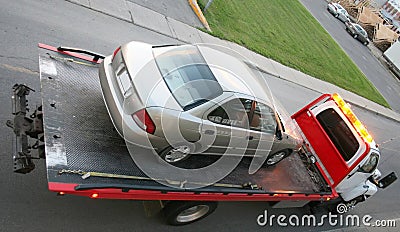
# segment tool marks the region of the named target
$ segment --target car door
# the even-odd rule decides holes
[[[338,11],[338,16],[340,20],[344,22],[347,21],[347,14],[345,10],[343,9]]]
[[[266,157],[271,149],[274,137],[274,130],[275,124],[271,115],[272,109],[265,105],[257,103],[255,100],[247,96],[239,97],[236,95],[212,108],[204,114],[202,128],[203,136],[214,139],[206,153],[221,154],[228,153],[232,155],[241,155],[252,156],[256,154],[256,151]]]
[[[205,112],[203,118],[202,130],[203,141],[207,141],[208,145],[206,153],[217,154],[222,155],[220,154],[228,153],[232,155],[242,155],[246,153],[248,146],[254,147],[258,141],[254,141],[254,134],[252,137],[249,128],[249,123],[248,116],[250,112],[253,99],[247,96],[239,97],[236,93],[235,95],[217,104]]]
[[[267,157],[271,150],[274,140],[274,136],[276,128],[277,123],[276,122],[274,110],[272,108],[265,104],[257,101],[253,101],[251,109],[249,116],[249,121],[250,135],[251,141],[248,146],[246,154],[255,155],[262,157]]]

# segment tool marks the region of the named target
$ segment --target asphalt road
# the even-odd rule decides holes
[[[357,40],[353,39],[345,30],[345,25],[339,20],[335,18],[326,10],[327,4],[326,0],[300,0],[303,4],[342,48],[365,75],[375,86],[384,97],[394,111],[400,113],[400,81],[383,66],[372,53],[370,50]]]
[[[0,103],[2,107],[0,113],[0,142],[2,148],[0,152],[0,183],[2,187],[0,193],[0,232],[29,231],[35,232],[58,231],[173,231],[266,231],[269,227],[259,227],[256,222],[256,217],[266,209],[272,214],[296,214],[300,215],[310,213],[305,209],[272,209],[267,203],[259,202],[239,203],[241,202],[221,203],[215,213],[203,220],[189,226],[175,228],[164,225],[160,214],[151,219],[145,216],[141,201],[95,200],[73,196],[58,197],[47,189],[46,173],[43,161],[37,163],[37,168],[33,173],[26,175],[12,173],[12,131],[5,126],[5,121],[11,117],[11,87],[16,83],[25,83],[37,90],[40,89],[38,73],[37,43],[42,42],[47,44],[80,47],[106,54],[111,53],[119,44],[132,40],[144,41],[156,44],[174,42],[172,39],[85,8],[60,0],[48,0],[34,1],[28,0],[12,1],[0,0],[0,37],[3,41],[0,45]],[[383,155],[380,170],[396,170],[400,174],[400,161],[397,157],[400,144],[399,135],[400,127],[398,123],[359,109],[355,109],[376,139],[382,146]],[[365,204],[360,205],[353,213],[378,215],[376,219],[385,219],[400,218],[400,205],[398,201],[399,181],[388,189],[377,194]],[[314,92],[273,77],[267,77],[275,93],[291,114],[318,95]],[[313,228],[301,227],[295,229],[301,231],[317,231],[330,228],[326,227]],[[31,105],[40,104],[39,93],[29,101]],[[275,225],[273,228],[279,231],[293,231],[292,227],[279,227]]]

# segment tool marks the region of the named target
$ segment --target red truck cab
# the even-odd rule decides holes
[[[316,164],[331,186],[335,189],[344,202],[352,202],[352,206],[356,203],[364,200],[377,192],[377,187],[385,188],[397,178],[393,172],[379,182],[381,174],[377,168],[380,156],[380,152],[377,145],[365,127],[355,115],[348,104],[337,94],[324,94],[293,115],[292,117],[301,129],[307,148],[316,156],[315,159]]]

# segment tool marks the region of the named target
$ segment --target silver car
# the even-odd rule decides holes
[[[353,38],[357,39],[358,40],[362,43],[367,46],[368,45],[370,41],[369,41],[367,32],[363,29],[363,27],[358,24],[349,22],[347,22],[345,23],[346,27],[346,31],[353,36]]]
[[[327,9],[333,16],[337,18],[343,22],[345,22],[350,21],[348,12],[339,4],[338,3],[334,3],[330,2],[332,3],[328,3]]]
[[[152,147],[166,162],[176,163],[188,158],[192,154],[260,156],[265,158],[267,165],[274,165],[301,147],[302,141],[292,121],[268,92],[263,78],[256,69],[239,58],[206,45],[177,45],[157,46],[135,41],[121,46],[110,56],[106,57],[100,66],[99,73],[103,96],[110,116],[116,129],[128,142],[147,147]]]

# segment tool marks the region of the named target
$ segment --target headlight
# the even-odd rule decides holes
[[[376,168],[378,164],[379,159],[379,155],[376,153],[372,153],[367,161],[360,167],[360,171],[363,172],[368,173],[372,173]]]

